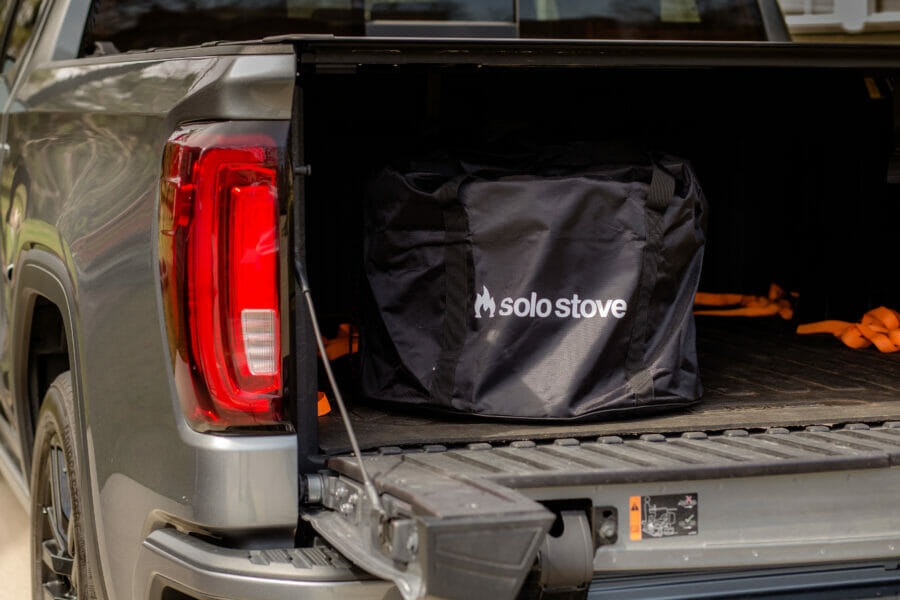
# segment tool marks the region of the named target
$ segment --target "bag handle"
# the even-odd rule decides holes
[[[443,214],[445,234],[444,247],[445,288],[444,292],[445,306],[441,338],[441,351],[435,366],[430,387],[431,396],[440,404],[450,407],[456,378],[456,371],[466,339],[469,295],[469,281],[472,268],[470,246],[468,217],[459,198],[460,186],[471,176],[461,175],[443,184],[433,195],[440,206]]]
[[[645,351],[648,329],[648,311],[657,279],[664,238],[664,215],[675,193],[675,177],[655,161],[652,162],[653,170],[644,212],[647,239],[642,262],[637,303],[633,319],[633,327],[626,359],[626,370],[636,407],[654,401],[653,373],[645,361]]]

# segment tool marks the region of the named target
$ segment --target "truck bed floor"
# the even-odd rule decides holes
[[[830,336],[799,336],[793,333],[795,325],[776,320],[698,317],[698,346],[704,392],[701,402],[689,409],[640,418],[572,424],[562,423],[528,424],[471,418],[355,403],[349,410],[362,449],[429,444],[461,444],[479,441],[496,442],[615,435],[627,436],[647,433],[708,432],[735,429],[763,429],[774,426],[797,427],[857,422],[872,423],[900,420],[900,353],[885,355],[872,348],[852,351]],[[320,419],[320,445],[326,454],[345,453],[350,447],[336,411]]]

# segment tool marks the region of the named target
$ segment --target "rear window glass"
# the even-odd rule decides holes
[[[520,0],[520,37],[540,38],[647,39],[693,40],[730,40],[749,41],[766,39],[762,18],[756,0]]]
[[[356,35],[360,33],[354,26],[355,19],[352,11],[342,8],[340,2],[319,2],[318,15],[309,10],[295,11],[286,0],[94,0],[82,44],[82,55],[119,52],[160,47],[191,46],[213,41],[231,41],[257,39],[268,36],[298,32],[332,33],[346,35]]]
[[[206,42],[247,40],[292,33],[328,33],[352,36],[366,35],[367,26],[381,22],[406,22],[408,29],[404,34],[415,35],[415,23],[490,23],[519,24],[519,37],[542,38],[644,39],[765,39],[764,31],[756,0],[356,0],[355,0],[93,0],[81,55],[164,47],[196,45]],[[446,35],[454,36],[452,26]]]
[[[449,0],[421,1],[378,0],[364,3],[366,20],[410,20],[512,22],[514,18],[514,4],[508,0]]]

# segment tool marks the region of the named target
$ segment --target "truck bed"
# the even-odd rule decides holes
[[[733,429],[759,430],[775,427],[798,427],[852,423],[878,423],[900,419],[900,354],[881,354],[876,349],[851,350],[830,336],[799,336],[794,333],[795,324],[773,319],[698,317],[698,347],[705,394],[700,402],[689,409],[638,418],[582,423],[549,422],[542,424],[487,420],[353,402],[350,411],[361,448],[371,450],[393,446],[462,445],[466,443],[589,437],[610,435],[631,436],[649,433],[712,432]],[[319,420],[320,446],[330,456],[348,451],[349,444],[338,414],[334,412]]]

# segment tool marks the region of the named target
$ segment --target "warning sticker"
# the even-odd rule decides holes
[[[697,493],[649,496],[632,496],[629,500],[629,532],[631,541],[639,541],[645,537],[658,538],[691,535],[696,535],[698,531],[698,506],[699,502]]]

